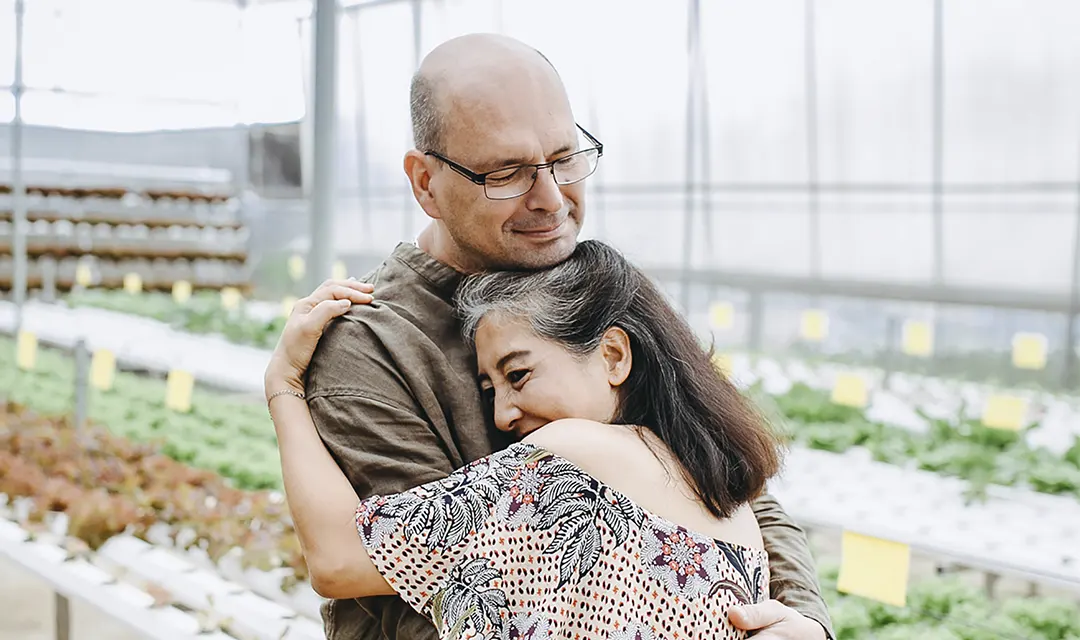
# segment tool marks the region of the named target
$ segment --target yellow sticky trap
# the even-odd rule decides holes
[[[239,308],[242,298],[240,291],[235,287],[224,287],[221,291],[221,305],[227,310],[234,310]]]
[[[828,316],[823,310],[806,310],[802,313],[800,325],[800,335],[804,340],[818,342],[824,341],[828,337],[829,324],[829,320]]]
[[[190,412],[194,382],[194,378],[189,372],[177,369],[169,372],[167,377],[166,396],[166,407],[171,410],[182,413]]]
[[[293,309],[298,300],[295,296],[286,296],[282,301],[282,308],[281,306],[282,315],[287,318],[290,316]]]
[[[344,262],[339,260],[334,263],[332,270],[332,278],[338,280],[344,280],[348,278],[348,274],[346,266]]]
[[[290,277],[293,281],[298,281],[303,278],[306,270],[304,258],[298,255],[293,255],[288,262],[288,270]]]
[[[712,364],[725,376],[731,376],[733,365],[731,356],[727,354],[717,353],[712,356]]]
[[[903,324],[903,354],[918,357],[930,357],[934,350],[934,335],[932,325],[926,322],[909,320]]]
[[[141,292],[143,288],[142,277],[137,273],[129,273],[124,276],[123,286],[124,290],[130,294],[137,294]]]
[[[186,304],[190,299],[192,295],[192,285],[189,281],[183,280],[179,280],[174,283],[172,287],[172,296],[175,302],[179,304]]]
[[[28,331],[19,331],[17,339],[16,360],[16,364],[19,369],[26,371],[33,370],[36,364],[37,346],[37,340],[36,335]]]
[[[710,305],[709,314],[709,318],[710,326],[714,329],[723,330],[727,330],[731,329],[733,325],[734,313],[733,305],[729,303],[714,303]]]
[[[1028,400],[1019,396],[996,395],[988,398],[983,413],[982,422],[986,427],[1016,431],[1023,427],[1027,418],[1028,410]]]
[[[835,382],[830,400],[835,404],[859,408],[865,408],[868,403],[868,392],[866,382],[860,377],[853,374],[839,374]]]
[[[112,388],[115,378],[116,359],[114,353],[106,349],[99,349],[93,353],[90,370],[90,382],[93,387],[106,392]]]
[[[1048,347],[1046,336],[1036,333],[1016,333],[1013,339],[1013,363],[1016,368],[1032,370],[1040,370],[1046,368]]]
[[[75,281],[78,286],[85,287],[91,286],[93,279],[92,271],[89,265],[81,263],[76,266],[75,275]]]
[[[859,596],[900,607],[905,607],[910,568],[910,547],[902,543],[872,537],[844,530],[842,541],[842,559],[837,588],[841,592]]]

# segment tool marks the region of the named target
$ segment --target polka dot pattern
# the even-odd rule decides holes
[[[520,443],[457,471],[447,479],[392,496],[374,496],[357,507],[357,527],[375,565],[399,595],[437,626],[441,637],[482,638],[496,640],[740,640],[746,636],[727,622],[726,611],[736,604],[762,601],[768,597],[768,554],[702,536],[649,513],[562,458],[531,445]]]

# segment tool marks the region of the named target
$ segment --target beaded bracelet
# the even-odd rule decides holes
[[[279,396],[284,395],[292,395],[299,398],[304,401],[305,397],[305,394],[291,389],[282,389],[271,394],[267,399],[267,406],[269,410],[270,401]]]

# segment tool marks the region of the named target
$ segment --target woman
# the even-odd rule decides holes
[[[302,376],[326,321],[348,310],[350,301],[328,301],[293,313],[265,376],[267,394],[280,443],[286,492],[316,590],[325,597],[346,598],[396,593],[433,621],[443,638],[695,638],[743,638],[725,617],[730,606],[768,598],[768,560],[749,504],[779,467],[776,440],[749,404],[715,368],[690,328],[647,277],[606,244],[587,240],[562,264],[543,272],[504,272],[470,276],[461,284],[456,302],[466,340],[476,349],[479,382],[498,429],[514,433],[521,442],[460,469],[445,479],[399,494],[360,500],[319,439],[302,396]],[[372,298],[353,292],[352,301],[367,302]]]

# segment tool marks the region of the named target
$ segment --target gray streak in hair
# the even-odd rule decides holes
[[[686,320],[674,310],[658,288],[614,248],[592,239],[579,243],[572,257],[546,271],[486,273],[467,277],[459,287],[455,302],[465,340],[474,348],[478,326],[486,316],[509,317],[527,321],[538,336],[556,342],[573,354],[583,357],[596,351],[608,329],[619,326],[629,337],[633,360],[631,371],[619,389],[619,405],[611,421],[615,424],[638,425],[651,430],[675,455],[704,506],[716,517],[729,517],[735,508],[760,494],[767,479],[780,468],[776,437],[747,400],[714,366]]]

